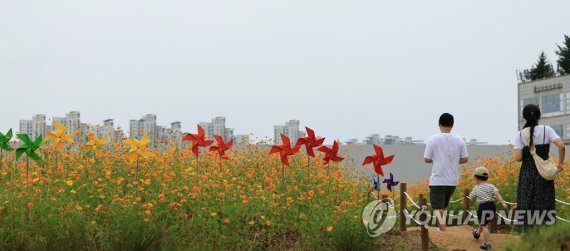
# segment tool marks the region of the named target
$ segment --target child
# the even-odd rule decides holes
[[[478,228],[473,233],[473,237],[478,240],[482,232],[483,234],[485,242],[479,247],[482,249],[487,250],[491,248],[489,231],[487,226],[490,221],[493,220],[496,212],[496,208],[495,201],[498,200],[505,209],[507,206],[502,197],[495,186],[487,182],[489,175],[487,169],[484,167],[477,167],[474,172],[474,177],[476,185],[471,192],[468,197],[470,200],[474,200],[478,203],[477,215],[479,222]]]

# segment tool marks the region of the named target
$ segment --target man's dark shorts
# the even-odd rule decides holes
[[[449,203],[456,188],[455,186],[430,186],[430,200],[432,209],[447,209]]]

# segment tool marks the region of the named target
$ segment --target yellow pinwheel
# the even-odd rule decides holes
[[[63,153],[65,144],[68,143],[73,143],[73,140],[78,131],[73,132],[72,134],[68,134],[66,133],[67,127],[59,122],[54,122],[55,130],[55,131],[50,132],[46,135],[45,140],[46,141],[53,141],[56,149],[58,152]]]
[[[141,157],[146,159],[153,156],[153,154],[147,149],[147,145],[148,145],[150,141],[146,133],[145,132],[142,139],[138,140],[134,138],[129,138],[123,141],[125,143],[129,145],[130,149],[127,155],[128,160],[132,163],[136,161]]]
[[[99,149],[107,143],[107,136],[109,135],[104,135],[103,137],[99,139],[94,133],[88,133],[87,138],[88,136],[89,141],[86,143],[84,147],[87,149],[89,149],[94,151]]]

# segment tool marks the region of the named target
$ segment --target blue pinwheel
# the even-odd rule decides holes
[[[378,180],[375,178],[373,178],[373,183],[374,191],[379,191],[380,187],[379,186]]]
[[[390,178],[388,179],[383,179],[385,180],[382,182],[387,184],[387,189],[391,191],[393,186],[397,186],[400,182],[398,181],[394,181],[394,177],[392,173],[390,173]]]

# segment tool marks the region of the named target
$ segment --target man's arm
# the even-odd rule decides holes
[[[468,154],[467,147],[465,143],[466,142],[462,142],[461,152],[460,155],[460,159],[459,164],[463,164],[468,163]]]
[[[424,162],[430,164],[434,163],[433,162],[433,157],[434,155],[433,148],[431,140],[428,140],[424,154]]]

